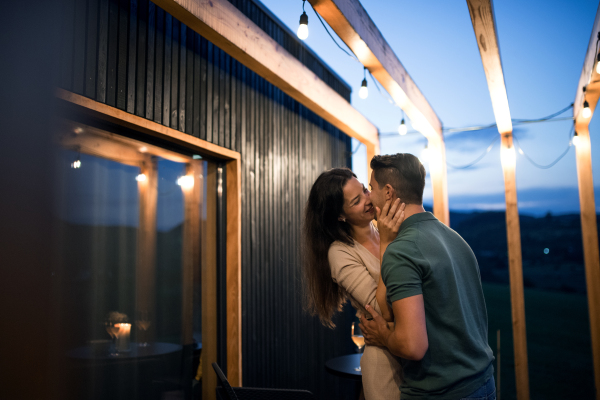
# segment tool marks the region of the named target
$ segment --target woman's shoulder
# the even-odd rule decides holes
[[[330,246],[328,251],[329,255],[331,255],[340,252],[345,252],[352,251],[356,248],[354,243],[350,244],[339,241],[334,241]]]

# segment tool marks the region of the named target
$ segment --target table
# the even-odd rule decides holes
[[[98,345],[88,345],[76,348],[68,352],[68,356],[71,358],[86,360],[116,360],[139,359],[151,357],[161,356],[177,352],[182,350],[182,346],[176,344],[160,342],[153,342],[144,347],[139,346],[137,342],[130,342],[130,351],[118,353],[118,355],[111,355],[109,348],[110,343]]]
[[[341,377],[359,381],[362,381],[362,375],[361,371],[355,371],[356,368],[360,367],[360,360],[362,356],[362,353],[358,353],[356,354],[342,356],[328,360],[325,365],[326,370],[332,374]]]

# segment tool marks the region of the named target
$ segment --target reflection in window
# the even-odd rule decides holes
[[[206,202],[201,200],[209,193],[216,193],[206,187],[207,162],[88,127],[72,129],[72,123],[66,122],[65,134],[60,139],[64,148],[58,161],[60,184],[56,215],[59,220],[62,268],[61,324],[65,324],[65,352],[71,376],[67,377],[73,398],[88,399],[157,399],[174,397],[191,399],[201,386],[193,380],[197,375],[202,338],[201,329],[201,272],[202,230],[206,228]]]

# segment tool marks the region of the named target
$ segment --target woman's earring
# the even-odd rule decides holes
[[[343,217],[339,217],[338,220],[342,222],[346,222],[346,219]]]

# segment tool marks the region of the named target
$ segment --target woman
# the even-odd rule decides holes
[[[377,300],[385,301],[384,287],[378,284],[380,280],[380,242],[379,233],[372,223],[375,215],[375,209],[370,200],[370,192],[360,183],[349,169],[336,168],[322,173],[314,183],[306,206],[303,233],[305,255],[304,260],[305,284],[309,310],[318,316],[324,325],[333,328],[332,316],[337,312],[348,297],[358,316],[367,313],[363,307],[368,304],[382,315],[382,310]],[[401,367],[397,359],[384,348],[366,345],[361,362],[363,388],[366,399],[400,399]],[[383,316],[386,316],[388,309],[385,303]]]

